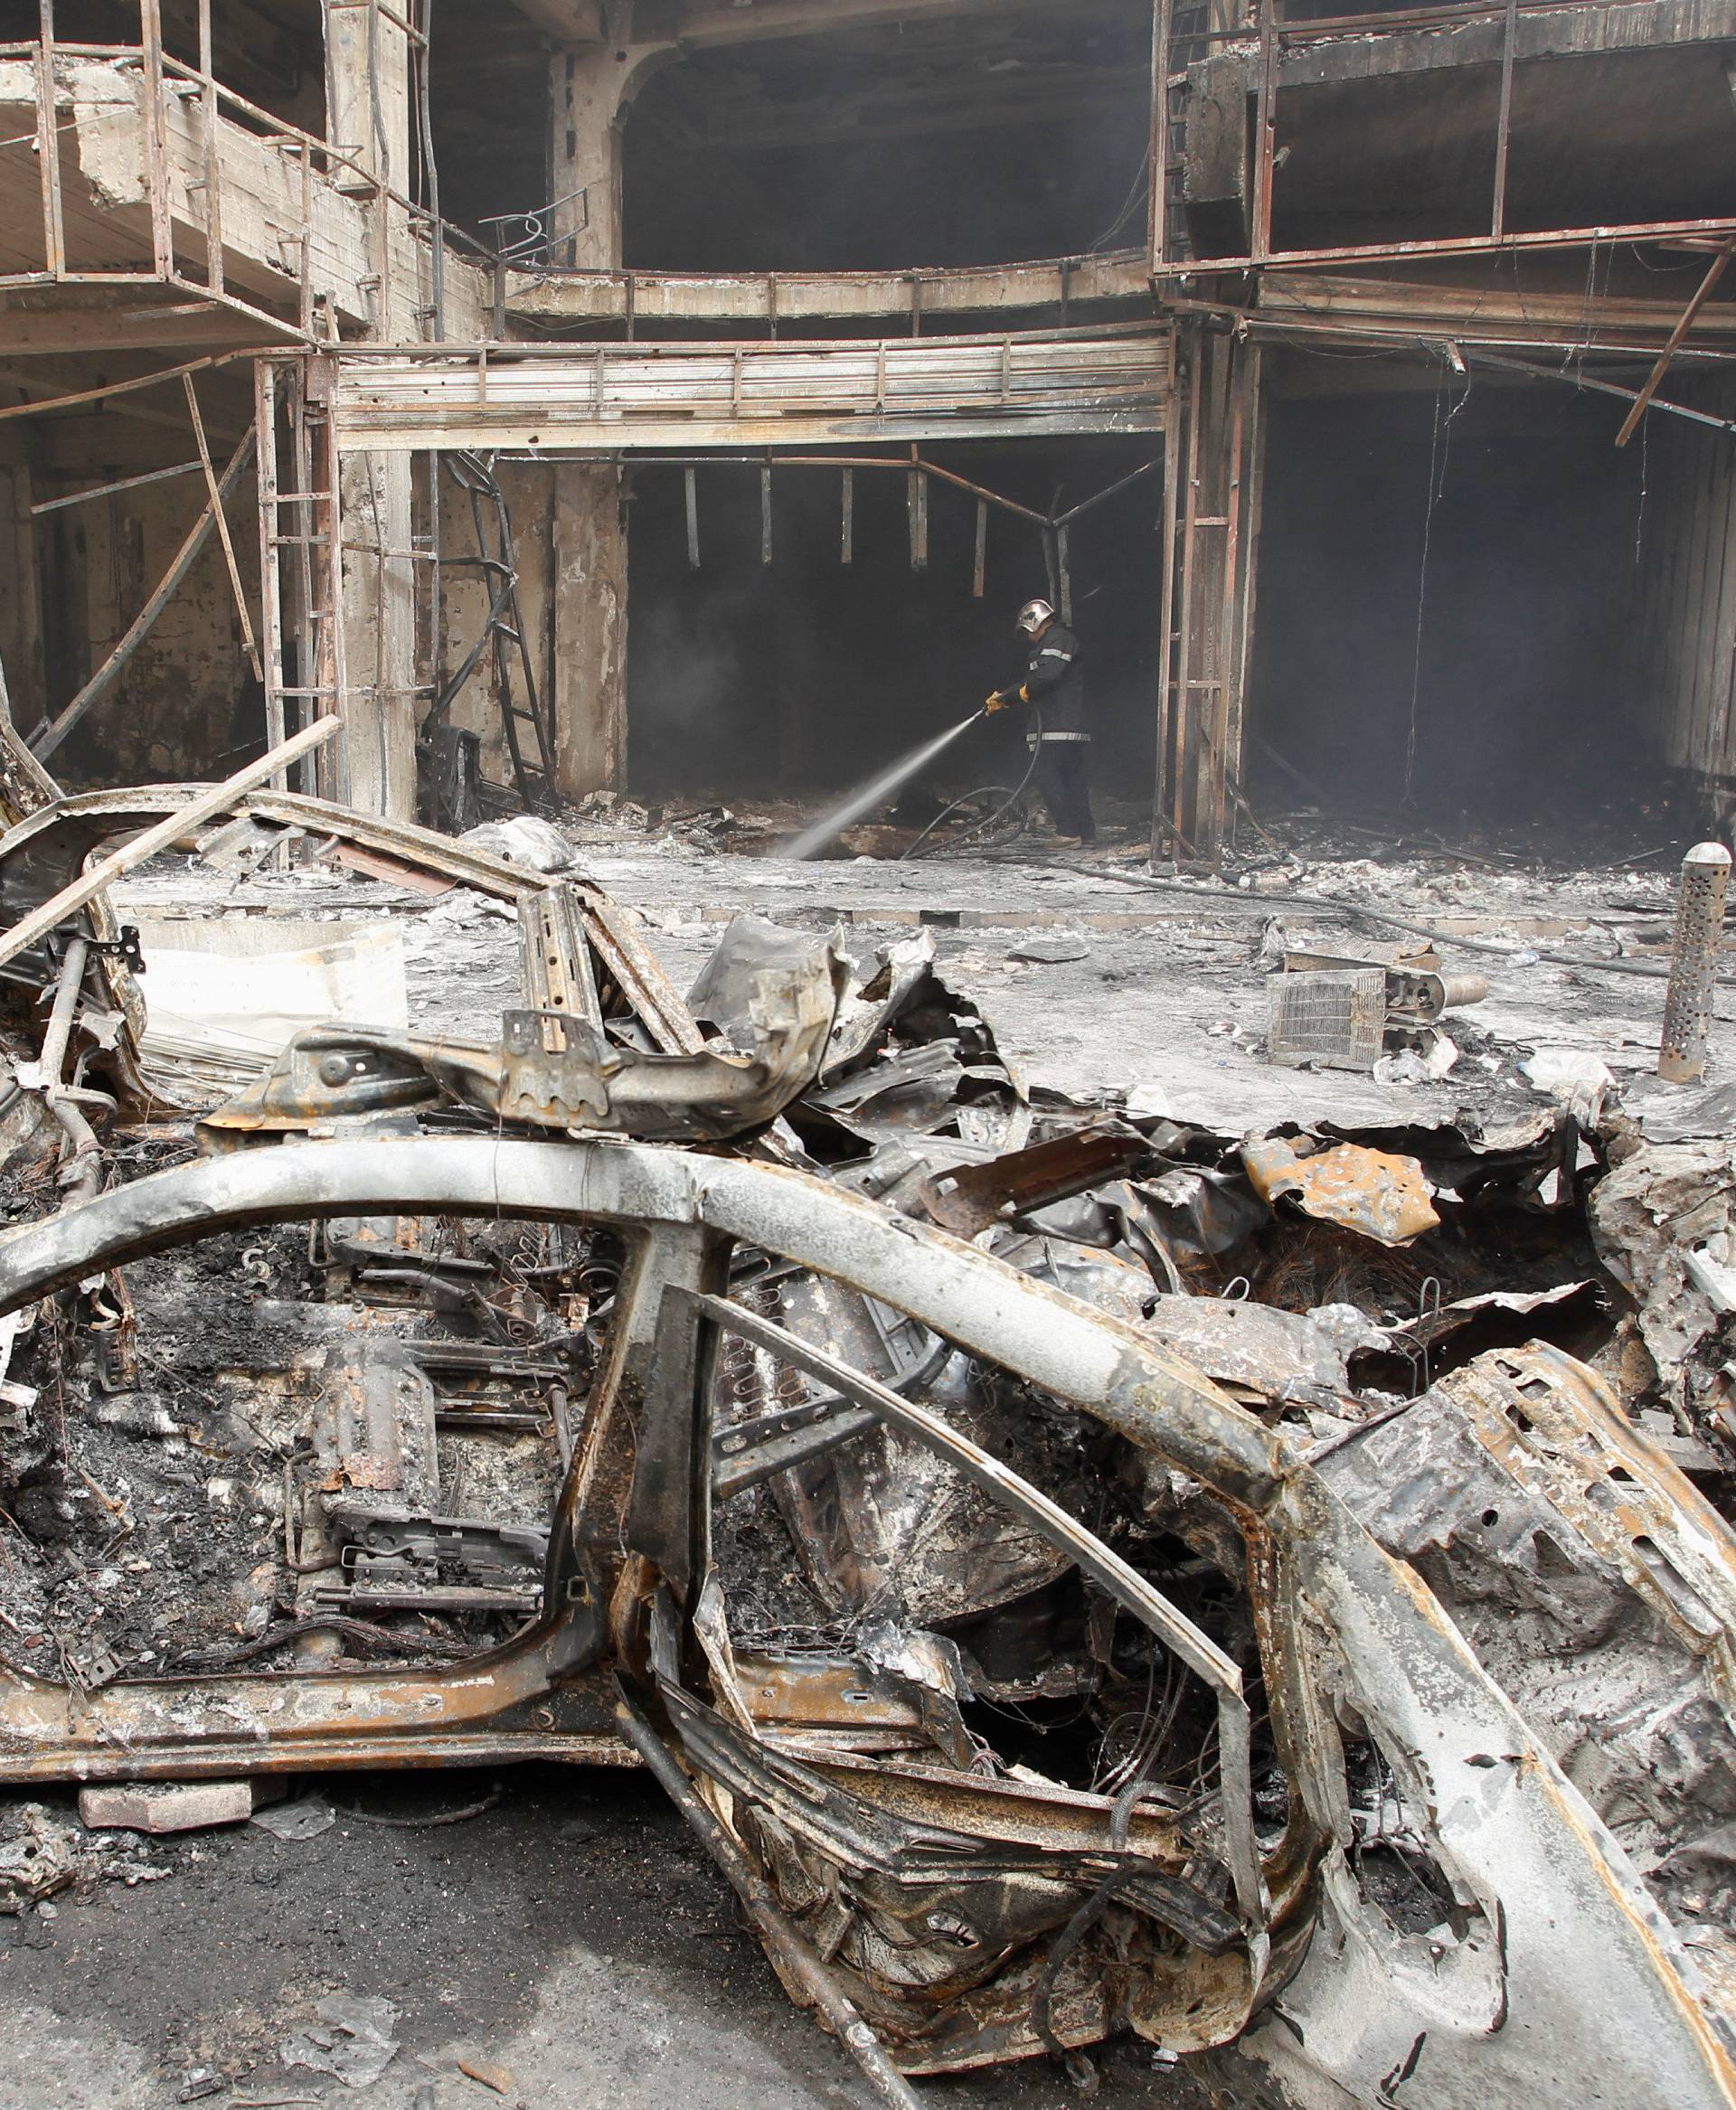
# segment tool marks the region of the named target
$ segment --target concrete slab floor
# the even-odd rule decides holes
[[[316,1792],[385,1823],[348,1817],[307,1842],[283,1841],[251,1824],[152,1842],[152,1858],[173,1875],[131,1889],[107,1883],[0,1924],[0,2110],[163,2110],[195,2068],[217,2067],[240,2099],[318,2102],[341,2110],[410,2110],[428,2086],[434,2110],[839,2110],[868,2100],[849,2058],[788,2002],[722,1879],[662,1794],[643,1775],[527,1767],[506,1772],[498,1805],[460,1824],[418,1823],[478,1799],[476,1774],[326,1776]],[[392,2001],[401,2049],[378,2080],[359,2088],[281,2060],[282,2040],[334,1992]],[[920,2086],[939,2110],[1062,2110],[1076,2092],[1045,2060]],[[1109,2110],[1207,2110],[1205,2093],[1130,2042],[1106,2052],[1099,2101]],[[504,2095],[459,2072],[460,2058],[511,2077]]]
[[[1126,885],[1108,873],[1144,871],[1132,853],[1049,862],[1018,854],[816,862],[704,853],[677,837],[613,834],[588,827],[580,868],[645,915],[655,947],[680,987],[688,987],[731,915],[743,909],[802,928],[842,923],[846,949],[865,963],[877,947],[931,928],[947,976],[980,1003],[1025,1081],[1087,1097],[1138,1085],[1161,1088],[1174,1116],[1234,1134],[1278,1123],[1441,1120],[1461,1106],[1537,1099],[1515,1064],[1537,1047],[1588,1050],[1647,1094],[1661,1029],[1664,980],[1572,966],[1565,957],[1662,941],[1671,911],[1670,877],[1611,868],[1535,873],[1355,861],[1315,865],[1307,890],[1512,949],[1503,957],[1446,946],[1448,970],[1486,973],[1490,997],[1447,1022],[1466,1056],[1439,1084],[1388,1084],[1348,1071],[1297,1071],[1267,1064],[1253,1049],[1266,1030],[1269,974],[1260,947],[1325,945],[1354,951],[1360,942],[1393,935],[1278,891],[1246,894],[1244,905]],[[262,875],[239,883],[177,859],[136,874],[116,892],[118,909],[402,918],[413,1021],[419,1029],[494,1035],[518,987],[515,923],[470,896],[438,901],[322,871]],[[1729,1074],[1736,1051],[1736,998],[1725,997],[1712,1027],[1712,1074]],[[1009,956],[1024,937],[1073,937],[1085,949],[1075,960],[1030,963]]]

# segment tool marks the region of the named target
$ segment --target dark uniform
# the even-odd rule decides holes
[[[1094,843],[1096,838],[1088,783],[1090,735],[1086,703],[1082,649],[1076,635],[1057,618],[1031,642],[1029,667],[1023,686],[1002,693],[1006,702],[1024,701],[1031,709],[1026,744],[1036,749],[1034,779],[1058,834]]]

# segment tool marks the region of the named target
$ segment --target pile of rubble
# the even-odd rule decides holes
[[[239,790],[222,811],[268,861],[312,845],[376,883],[480,895],[518,918],[524,988],[494,1041],[333,1022],[304,1028],[226,1093],[151,1070],[137,956],[99,893],[57,913],[91,848],[196,804],[187,787],[32,804],[14,782],[0,904],[14,925],[0,1017],[13,1083],[0,1121],[14,1229],[2,1240],[0,1778],[127,1780],[637,1753],[667,1787],[738,1889],[785,1985],[842,2038],[882,2099],[909,2103],[909,2077],[1051,2052],[1086,2079],[1085,2048],[1127,2029],[1213,2073],[1233,2100],[1521,2104],[1567,2087],[1612,2104],[1736,2102],[1735,1160],[1722,1136],[1648,1137],[1618,1107],[1498,1098],[1438,1126],[1282,1126],[1245,1135],[1022,1087],[924,933],[853,965],[831,941],[739,918],[684,1000],[625,908],[584,877],[277,791]]]

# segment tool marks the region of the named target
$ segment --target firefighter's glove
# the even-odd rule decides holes
[[[984,707],[985,714],[991,714],[1007,707],[1010,699],[1000,691],[992,693],[986,698]]]

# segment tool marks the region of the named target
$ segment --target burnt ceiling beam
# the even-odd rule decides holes
[[[1168,333],[1147,325],[1098,325],[1089,330],[995,336],[826,341],[511,346],[347,348],[338,355],[332,398],[339,449],[363,451],[443,447],[529,447],[607,457],[630,452],[705,448],[1159,431],[1171,381]]]
[[[774,39],[802,37],[903,22],[919,23],[966,15],[1052,10],[1052,0],[637,0],[637,5],[610,5],[609,0],[515,0],[521,11],[558,44],[579,45],[608,42],[666,42],[694,50]]]
[[[1529,8],[1517,14],[1513,57],[1518,62],[1727,42],[1736,39],[1736,0],[1637,0],[1637,4]],[[1278,61],[1279,89],[1465,67],[1500,66],[1506,24],[1496,15],[1424,29],[1412,28],[1286,39]]]
[[[658,273],[511,274],[505,301],[513,316],[541,323],[634,319],[641,325],[674,320],[770,322],[835,317],[910,316],[1032,310],[1103,301],[1149,301],[1150,287],[1145,253],[1129,250],[1084,258],[976,268],[875,272]]]
[[[1665,342],[1681,316],[1681,304],[1620,292],[1601,295],[1590,316],[1582,291],[1492,282],[1461,283],[1426,275],[1410,279],[1273,268],[1263,273],[1254,317],[1258,324],[1294,333],[1387,339],[1412,345],[1424,337],[1459,343],[1564,347],[1647,356]],[[1725,353],[1736,353],[1736,302],[1712,302],[1696,313],[1695,337]]]
[[[796,149],[904,137],[1030,127],[1063,121],[1075,124],[1147,107],[1147,83],[1118,68],[1058,67],[995,76],[979,74],[967,82],[916,78],[858,93],[819,95],[795,102],[748,96],[687,97],[678,112],[667,106],[658,112],[656,123],[673,150],[698,146],[712,152]]]
[[[520,12],[558,45],[575,47],[604,42],[605,27],[601,0],[515,0]]]

